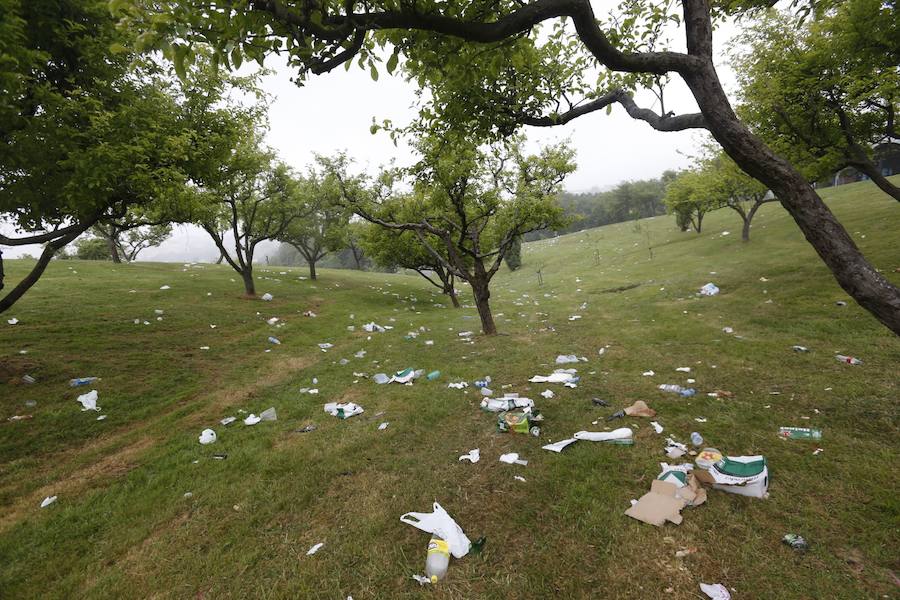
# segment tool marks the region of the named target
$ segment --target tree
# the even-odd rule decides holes
[[[224,259],[242,277],[247,297],[256,297],[253,264],[256,248],[263,240],[276,239],[284,233],[292,223],[307,214],[299,189],[299,182],[287,166],[276,162],[274,154],[269,150],[260,148],[259,132],[255,128],[255,123],[249,122],[249,128],[229,158],[223,162],[217,174],[211,175],[203,189],[198,192],[198,202],[191,219],[209,234]],[[233,240],[233,252],[225,246]]]
[[[788,16],[773,10],[743,34],[742,41],[746,49],[732,60],[739,75],[741,101],[740,113],[761,137],[791,160],[809,179],[818,180],[850,165],[867,175],[877,186],[896,200],[900,201],[900,189],[886,178],[873,161],[873,152],[876,145],[900,138],[894,117],[900,108],[900,73],[897,68],[900,57],[900,23],[892,13],[896,8],[878,0],[849,0],[838,4],[834,10],[800,27],[791,22]]]
[[[723,154],[719,155],[707,160],[701,174],[707,181],[707,188],[717,204],[728,207],[738,213],[742,220],[742,241],[749,242],[751,223],[757,211],[765,203],[778,201],[763,184],[745,174],[730,158]]]
[[[208,0],[164,0],[147,4],[138,0],[112,0],[113,7],[127,25],[144,29],[140,49],[160,48],[177,59],[189,59],[191,46],[208,43],[220,64],[239,67],[244,57],[261,62],[268,53],[287,53],[301,80],[309,74],[322,74],[355,60],[378,77],[379,45],[393,50],[385,65],[389,73],[396,69],[402,56],[409,74],[429,90],[431,102],[424,116],[505,136],[523,125],[554,127],[617,103],[631,116],[663,132],[706,128],[738,166],[773,191],[844,290],[891,330],[900,335],[900,291],[867,261],[843,227],[796,168],[770,148],[737,117],[720,82],[714,62],[712,36],[715,19],[744,15],[772,5],[769,0],[716,1],[711,8],[708,0],[684,0],[679,3],[626,2],[608,21],[597,20],[589,0],[534,0],[530,2],[487,2],[483,0],[453,0],[412,5],[385,0],[373,0],[367,3],[301,0],[223,0],[210,9]],[[700,113],[676,115],[666,111],[660,86],[660,113],[639,107],[632,96],[633,89],[654,87],[675,74],[684,81],[697,103]],[[674,23],[683,30],[685,51],[670,49],[669,26]],[[798,0],[795,4],[805,16],[815,8],[826,12],[836,4]],[[878,18],[890,19],[892,8],[884,4]],[[886,40],[895,52],[895,37]],[[596,64],[605,67],[597,78]],[[550,31],[539,26],[550,21]]]
[[[383,192],[364,196],[345,174],[346,164],[340,160],[328,161],[329,167],[341,183],[345,201],[364,219],[390,229],[414,232],[419,241],[447,271],[471,285],[484,334],[493,335],[497,332],[489,304],[489,285],[515,239],[531,231],[563,224],[562,213],[554,199],[565,176],[574,170],[573,152],[563,144],[545,148],[537,155],[524,155],[520,148],[522,141],[519,137],[508,140],[488,154],[477,147],[467,132],[446,131],[421,138],[416,145],[422,159],[405,173],[412,176],[413,195],[402,215]],[[440,251],[429,241],[429,236],[439,239],[443,247]]]
[[[350,221],[345,230],[345,240],[344,245],[350,253],[354,262],[355,268],[363,271],[367,262],[366,252],[363,243],[363,238],[368,228],[366,223],[357,221]]]
[[[522,241],[521,236],[514,239],[509,249],[504,258],[507,266],[511,271],[515,271],[519,269],[522,263],[521,256],[521,251]]]
[[[707,176],[702,171],[684,171],[676,176],[669,184],[664,201],[670,212],[676,216],[676,222],[682,232],[691,227],[699,234],[702,228],[702,222],[706,213],[721,206],[719,199],[712,193]]]
[[[120,263],[123,259],[127,262],[133,262],[139,253],[146,248],[158,246],[171,235],[172,225],[168,223],[151,224],[146,221],[121,219],[123,220],[104,220],[94,225],[92,231],[99,237],[106,241],[113,263]]]
[[[294,247],[303,257],[308,266],[310,279],[316,280],[316,263],[330,252],[340,249],[346,241],[347,229],[350,214],[346,207],[340,205],[341,197],[340,189],[337,179],[331,175],[324,175],[311,168],[308,174],[298,188],[304,207],[303,219],[293,219],[275,238]]]
[[[82,260],[111,260],[110,250],[105,240],[98,237],[89,237],[80,239],[75,242],[75,258]]]
[[[449,297],[453,307],[459,308],[460,304],[455,287],[455,277],[452,271],[444,266],[450,261],[440,239],[428,233],[422,234],[428,245],[424,245],[414,231],[393,229],[366,222],[361,231],[360,242],[365,252],[378,266],[391,270],[399,268],[413,270]],[[412,198],[398,197],[384,203],[379,212],[379,218],[395,215],[405,220],[408,214],[409,218],[415,218],[414,206],[408,206],[410,210],[404,211],[403,203],[412,204]],[[434,253],[441,255],[440,260]]]

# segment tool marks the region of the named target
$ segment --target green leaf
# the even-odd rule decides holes
[[[242,63],[243,58],[239,47],[235,47],[231,53],[231,59],[235,69],[239,69]]]
[[[612,110],[612,104],[608,104],[606,108],[606,113],[607,115],[611,114]]]
[[[374,81],[378,81],[379,75],[377,69],[374,64],[370,64],[370,74],[373,80]]]
[[[393,74],[394,71],[397,66],[398,62],[398,53],[393,53],[388,60],[386,64],[386,67],[389,74]]]

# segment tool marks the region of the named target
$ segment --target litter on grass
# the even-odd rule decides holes
[[[540,393],[540,395],[546,399],[552,399],[554,396],[554,394],[551,390],[547,389]]]
[[[315,544],[306,552],[307,556],[312,555],[319,551],[324,545],[325,544],[320,542],[320,543]]]
[[[655,421],[651,421],[651,427],[652,425],[657,434],[661,434],[664,430],[664,429],[659,423]]]
[[[57,500],[57,496],[53,496],[44,497],[46,498],[40,503],[40,508],[44,508],[55,502]]]
[[[377,324],[373,322],[363,325],[363,329],[367,332],[385,332],[386,328]]]
[[[481,403],[481,408],[489,412],[503,412],[521,408],[534,408],[534,403],[531,399],[517,396],[518,394],[509,393],[500,398],[484,398]]]
[[[273,296],[272,294],[267,292],[262,295],[261,298],[264,301],[269,301],[273,300]]]
[[[469,551],[471,547],[471,542],[462,529],[439,503],[433,502],[433,512],[427,513],[407,512],[400,517],[400,521],[421,530],[434,535],[447,542],[451,554],[458,559],[464,557]]]
[[[711,584],[699,583],[702,592],[712,600],[730,600],[731,596],[728,590],[721,584]]]
[[[261,418],[255,414],[251,413],[250,415],[243,420],[244,424],[250,426],[258,424],[261,420]]]
[[[458,460],[461,461],[467,460],[471,463],[475,463],[479,462],[480,458],[480,451],[478,448],[471,450],[466,454],[460,456]]]
[[[215,442],[217,438],[215,431],[211,429],[204,429],[201,433],[199,437],[199,443],[203,445],[211,444]]]
[[[758,498],[767,498],[768,474],[766,458],[756,454],[755,456],[726,456],[712,465],[709,470],[698,470],[696,476],[702,483],[710,485],[715,489],[739,495]]]
[[[388,427],[389,423],[390,422],[383,422],[378,426],[378,430],[384,430]]]
[[[499,461],[508,464],[515,464],[524,466],[528,464],[528,461],[526,460],[519,459],[519,453],[507,453],[503,454],[499,457]]]
[[[556,364],[563,364],[583,362],[587,362],[587,357],[579,357],[573,354],[570,355],[558,355],[555,360]]]
[[[346,419],[364,412],[364,408],[352,402],[346,403],[337,403],[333,402],[324,404],[324,410],[325,412],[342,419]]]
[[[716,285],[710,282],[706,284],[700,288],[700,294],[706,296],[713,296],[718,294],[720,290]]]
[[[102,409],[97,406],[98,394],[97,390],[91,390],[91,391],[78,397],[77,400],[82,406],[82,412],[90,410],[99,411]]]
[[[554,383],[573,384],[577,383],[580,379],[576,374],[576,369],[556,369],[551,374],[546,376],[538,375],[533,376],[528,380],[533,383]]]

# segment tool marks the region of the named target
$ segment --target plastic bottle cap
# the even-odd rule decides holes
[[[432,575],[430,579],[431,583],[433,584],[437,583],[438,579],[438,578],[436,575]]]

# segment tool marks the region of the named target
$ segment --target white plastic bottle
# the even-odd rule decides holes
[[[432,584],[445,577],[448,569],[450,553],[447,542],[439,538],[433,538],[429,541],[426,563],[425,572]]]
[[[863,363],[860,359],[845,355],[837,354],[835,358],[837,361],[853,365],[858,365]]]

